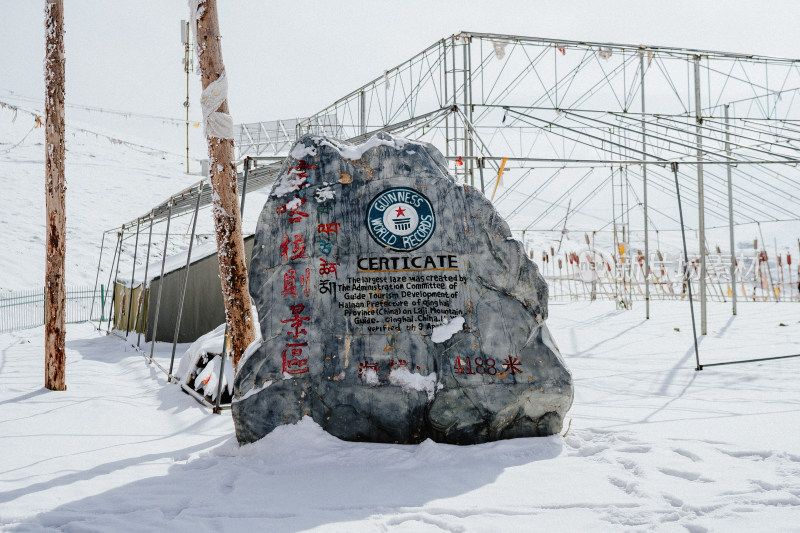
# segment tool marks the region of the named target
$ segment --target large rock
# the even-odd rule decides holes
[[[508,438],[548,435],[559,431],[573,398],[572,378],[546,326],[548,286],[488,200],[476,189],[455,183],[441,154],[431,145],[379,134],[358,147],[327,138],[306,135],[295,144],[259,218],[250,270],[250,291],[259,313],[263,344],[245,354],[236,376],[233,416],[239,442],[254,442],[282,424],[294,423],[307,414],[331,434],[343,439],[416,444],[428,437],[441,442],[468,444]]]

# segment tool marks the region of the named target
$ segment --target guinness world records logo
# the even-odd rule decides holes
[[[409,187],[392,187],[383,191],[374,197],[369,204],[366,217],[366,224],[371,237],[380,245],[396,251],[411,251],[419,248],[425,244],[434,233],[436,222],[433,208],[428,198],[421,193]]]

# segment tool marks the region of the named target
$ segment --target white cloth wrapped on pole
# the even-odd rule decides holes
[[[217,110],[227,98],[228,85],[225,71],[223,71],[218,79],[210,83],[202,92],[200,99],[204,125],[206,136],[223,139],[234,139],[234,134],[233,121],[231,116],[226,113],[218,112]]]

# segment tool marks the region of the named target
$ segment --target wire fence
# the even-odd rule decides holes
[[[44,325],[45,309],[44,311],[45,290],[14,291],[0,294],[0,334]],[[103,310],[106,306],[107,300],[105,288],[102,284],[96,291],[90,286],[77,286],[67,287],[65,297],[65,322],[74,323],[105,318]]]

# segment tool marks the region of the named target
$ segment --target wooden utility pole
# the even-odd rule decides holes
[[[45,12],[46,46],[45,69],[45,87],[46,91],[45,108],[45,181],[47,226],[46,235],[45,312],[45,388],[52,390],[66,390],[65,375],[65,286],[64,282],[65,264],[65,196],[66,188],[64,166],[65,147],[64,142],[64,107],[65,61],[63,33],[63,0],[47,0]]]
[[[212,185],[214,192],[213,209],[217,241],[220,276],[234,367],[236,371],[240,359],[246,348],[255,338],[255,330],[251,315],[244,242],[241,229],[242,223],[237,191],[237,178],[234,160],[233,125],[227,102],[227,81],[222,55],[216,0],[195,0],[190,3],[192,10],[190,23],[195,31],[195,43],[203,88],[201,104],[207,141]]]

